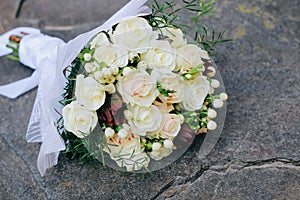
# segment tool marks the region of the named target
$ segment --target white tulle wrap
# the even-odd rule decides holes
[[[81,50],[94,35],[104,30],[108,30],[114,25],[122,20],[137,16],[151,15],[151,11],[147,6],[143,6],[148,0],[132,0],[102,25],[86,33],[80,35],[67,43],[58,38],[48,36],[43,34],[37,29],[25,27],[16,28],[0,36],[0,56],[6,55],[12,52],[6,45],[9,41],[9,36],[13,34],[18,34],[22,32],[30,33],[21,40],[19,51],[20,62],[36,71],[29,77],[0,87],[0,94],[9,98],[15,98],[38,86],[38,91],[30,119],[26,136],[27,142],[42,142],[37,162],[39,172],[44,175],[47,169],[57,164],[59,152],[65,149],[65,143],[57,131],[55,123],[60,116],[57,112],[61,112],[62,108],[58,101],[62,99],[63,90],[67,81],[62,71],[74,60]]]

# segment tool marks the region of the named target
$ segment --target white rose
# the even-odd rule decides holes
[[[197,78],[193,80],[185,81],[184,94],[184,98],[182,102],[182,104],[183,108],[189,111],[193,111],[198,110],[201,108],[208,93],[210,88],[210,84],[206,77],[204,76],[198,76]]]
[[[179,115],[173,114],[169,114],[166,119],[162,127],[161,131],[161,135],[163,138],[167,138],[171,139],[176,137],[179,132],[181,128],[181,117]]]
[[[160,148],[161,149],[155,151],[149,152],[150,157],[154,159],[155,160],[160,160],[165,157],[170,155],[173,151],[173,148],[167,148],[164,147]]]
[[[157,41],[155,40],[151,42],[150,49],[143,56],[142,60],[146,61],[148,65],[149,68],[156,68],[161,71],[166,72],[170,72],[175,69],[176,63],[176,54],[175,52],[167,41]]]
[[[63,108],[62,113],[64,121],[64,126],[67,131],[71,132],[77,136],[79,138],[83,138],[89,134],[96,127],[98,120],[97,114],[96,111],[91,111],[80,105],[77,101],[74,101],[70,104],[69,104]]]
[[[154,76],[158,81],[163,88],[166,89],[176,91],[173,93],[169,93],[169,95],[168,97],[161,94],[159,96],[162,101],[169,103],[177,103],[181,102],[183,98],[184,88],[184,82],[182,77],[177,74],[170,72],[163,73],[159,71],[154,69],[152,72],[152,76]]]
[[[141,148],[140,141],[140,137],[131,133],[129,133],[128,137],[123,139],[116,135],[114,137],[110,138],[107,139],[107,147],[103,150],[110,154],[110,157],[114,160],[115,160],[119,167],[126,167],[127,171],[129,171],[138,170],[143,168],[148,167],[150,160],[148,156],[143,150],[143,148]]]
[[[91,46],[89,47],[92,49],[96,47],[102,46],[100,47],[108,46],[110,43],[105,33],[101,32],[99,33],[98,33],[90,43]]]
[[[76,81],[75,94],[77,100],[79,104],[83,105],[86,109],[93,110],[97,110],[104,104],[106,96],[105,92],[105,88],[94,79],[91,77],[84,78],[84,76],[82,75],[77,75]]]
[[[178,70],[183,71],[189,70],[193,68],[199,66],[197,65],[203,64],[203,62],[201,58],[202,53],[203,55],[204,50],[203,50],[199,47],[196,45],[192,44],[188,44],[177,49],[177,57],[176,61],[177,65],[175,70],[178,71]]]
[[[150,105],[152,106],[148,107],[142,107],[138,106],[130,107],[129,108],[132,114],[132,118],[128,120],[128,124],[130,125],[131,129],[134,133],[139,135],[141,136],[145,136],[147,132],[153,132],[158,130],[161,126],[162,121],[163,117],[161,112],[157,106]]]
[[[141,53],[145,51],[143,47],[148,47],[150,39],[154,37],[153,34],[152,28],[144,18],[139,17],[135,17],[135,18],[130,19],[123,21],[122,21],[116,26],[115,30],[111,36],[111,39],[114,44],[120,44],[125,46],[131,51],[133,51],[137,53]]]
[[[117,89],[121,95],[125,103],[133,105],[146,106],[146,107],[150,106],[159,94],[159,92],[157,89],[157,84],[156,80],[145,71],[143,70],[131,70],[128,74],[118,81],[117,85]]]
[[[174,28],[170,28],[169,27],[162,29],[162,31],[163,35],[168,37],[168,40],[170,40],[171,46],[174,48],[178,48],[182,46],[187,45],[187,41],[184,37],[183,33],[182,33],[181,29]]]
[[[114,67],[123,67],[127,65],[128,63],[128,51],[123,47],[119,45],[110,45],[103,48],[102,47],[96,48],[96,49],[93,56],[94,56],[95,60],[99,63],[103,62],[109,66]]]

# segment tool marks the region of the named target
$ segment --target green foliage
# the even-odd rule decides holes
[[[157,88],[160,93],[166,97],[170,97],[170,93],[174,93],[177,91],[173,90],[170,90],[162,87],[160,83],[157,83]]]
[[[215,0],[192,0],[190,1],[186,0],[182,0],[181,3],[177,3],[170,1],[164,1],[163,3],[159,3],[158,0],[153,0],[153,4],[151,6],[153,15],[149,17],[150,24],[155,28],[159,29],[167,27],[180,28],[185,32],[189,30],[195,30],[195,38],[196,43],[206,50],[211,57],[217,55],[216,46],[220,45],[219,44],[231,41],[231,39],[224,39],[224,35],[225,31],[218,33],[214,30],[208,32],[208,27],[203,22],[203,17],[207,16],[212,15],[215,10]],[[188,13],[190,17],[190,22],[187,24],[180,24],[180,13],[184,11]]]
[[[65,91],[63,95],[64,99],[65,100],[61,101],[62,105],[64,105],[64,106],[72,102],[74,99],[73,93],[76,81],[76,77],[79,73],[79,71],[81,67],[81,62],[79,58],[77,58],[72,62],[71,67],[67,68],[66,70],[69,74],[67,78],[68,81],[64,89]]]
[[[68,159],[73,159],[78,158],[81,163],[85,163],[90,161],[94,161],[94,158],[89,151],[88,151],[83,142],[82,139],[78,138],[73,134],[68,132],[65,132],[65,136],[68,136],[64,138],[67,141],[66,145],[67,145],[66,149],[65,154]]]
[[[219,44],[229,42],[233,40],[229,39],[223,39],[225,31],[216,34],[214,30],[213,30],[210,39],[208,36],[207,28],[203,26],[202,29],[197,29],[195,37],[195,40],[204,47],[204,49],[208,51],[210,56],[214,56],[218,54],[215,47]]]

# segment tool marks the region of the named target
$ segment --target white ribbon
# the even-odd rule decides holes
[[[21,40],[19,51],[20,62],[29,67],[35,70],[31,76],[22,80],[9,84],[0,87],[0,94],[10,98],[15,98],[34,88],[38,85],[38,90],[26,136],[27,142],[42,142],[37,162],[39,172],[44,175],[47,169],[57,164],[59,152],[65,149],[65,145],[63,140],[57,131],[55,124],[56,120],[60,117],[56,111],[61,113],[62,107],[58,102],[62,99],[63,90],[66,83],[66,80],[63,74],[63,70],[74,60],[81,50],[93,36],[99,32],[108,30],[114,25],[122,20],[138,16],[142,16],[151,14],[151,10],[147,6],[143,6],[148,0],[132,0],[122,8],[107,21],[102,25],[86,33],[80,35],[65,44],[61,39],[48,36],[41,34],[39,30],[25,27],[15,29],[1,36],[0,37],[0,56],[6,55],[12,52],[6,47],[10,35],[19,33],[22,31],[30,34]]]
[[[10,98],[16,98],[26,92],[34,88],[38,85],[38,77],[37,73],[33,73],[31,77],[26,78],[15,82],[13,83],[2,86],[0,86],[0,94]],[[24,32],[29,33],[31,37],[34,36],[41,36],[40,30],[32,28],[25,27],[21,27],[12,30],[0,36],[0,56],[3,56],[12,53],[12,49],[6,47],[6,44],[8,44],[10,35],[22,35],[19,33]],[[28,65],[22,62],[22,58],[20,58],[20,62],[33,69],[36,69],[36,65]],[[21,43],[23,47],[25,42],[26,44],[26,38],[29,36],[25,36],[23,41],[22,39]]]

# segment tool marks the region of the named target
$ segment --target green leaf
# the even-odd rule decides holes
[[[175,93],[176,91],[175,90],[171,90],[163,88],[160,83],[157,83],[157,88],[160,93],[166,97],[170,97],[170,93]]]

